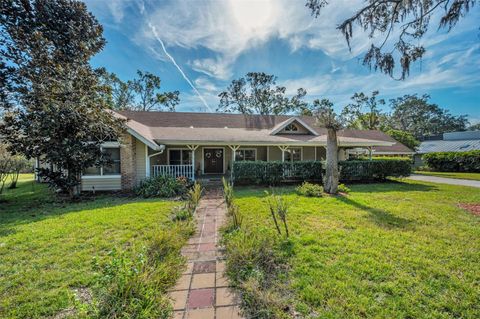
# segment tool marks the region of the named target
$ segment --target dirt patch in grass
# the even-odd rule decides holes
[[[479,216],[480,216],[480,204],[460,204],[459,206],[464,209],[468,211],[474,215]]]

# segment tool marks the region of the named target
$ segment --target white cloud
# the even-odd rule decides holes
[[[211,94],[219,94],[221,89],[206,77],[200,77],[196,79],[195,79],[194,83],[199,90],[206,91]]]
[[[351,1],[343,0],[337,0],[334,5],[328,6],[318,19],[314,19],[308,10],[301,2],[286,0],[247,0],[243,1],[231,0],[221,1],[210,0],[206,1],[179,1],[153,6],[151,12],[147,9],[148,18],[159,32],[167,46],[179,46],[185,48],[196,48],[203,47],[213,52],[214,58],[195,59],[190,63],[193,69],[219,79],[225,79],[230,77],[232,73],[231,69],[237,58],[248,50],[273,38],[285,39],[290,45],[292,51],[305,47],[312,49],[319,50],[338,59],[349,59],[365,47],[364,37],[360,34],[356,38],[353,48],[355,52],[349,53],[345,40],[335,27],[341,19],[348,16],[348,12],[353,12]],[[141,41],[151,41],[153,37],[150,28],[144,26],[136,37]]]
[[[204,59],[196,59],[189,63],[193,70],[203,73],[209,76],[224,80],[229,79],[232,75],[230,67],[231,64],[235,62],[231,61],[228,61],[224,59],[215,59],[208,58]]]

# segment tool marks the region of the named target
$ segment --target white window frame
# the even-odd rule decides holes
[[[301,147],[289,147],[286,151],[285,149],[285,153],[289,153],[292,154],[288,151],[290,150],[295,149],[300,149],[300,154],[301,156],[300,161],[303,161],[303,147],[299,146]],[[293,157],[290,157],[292,158],[288,161],[287,161],[285,157],[284,161],[287,162],[291,162],[292,163],[296,161],[293,161]],[[283,156],[286,157],[286,155]]]
[[[167,155],[167,161],[168,165],[172,165],[170,163],[170,151],[174,150],[185,151],[189,151],[193,155],[193,151],[187,148],[168,148]],[[183,156],[183,152],[180,152],[180,161],[182,164],[179,165],[192,165],[193,157],[193,156],[190,156],[190,158],[191,162],[188,164],[183,164]]]
[[[246,161],[244,160],[237,160],[236,156],[236,152],[239,151],[254,151],[254,157],[255,157],[254,161],[257,161],[257,149],[255,148],[239,148],[239,149],[235,151],[235,157],[234,161]]]
[[[299,131],[299,127],[292,122],[285,126],[284,131],[285,132],[294,133],[298,133]],[[294,127],[295,129],[296,130],[292,130],[286,129],[290,127]]]
[[[87,174],[89,175],[82,174],[81,178],[83,179],[104,178],[116,178],[121,177],[121,171],[120,174],[114,174],[104,175],[103,172],[103,165],[101,165],[100,168],[100,174],[95,174],[97,175],[91,174]],[[120,152],[120,146],[118,142],[104,142],[100,147],[100,149],[103,153],[103,149],[108,148],[118,148]],[[121,166],[121,154],[120,156],[120,168]]]

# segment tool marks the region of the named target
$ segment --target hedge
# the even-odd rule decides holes
[[[452,172],[480,172],[480,149],[475,151],[461,152],[439,152],[429,153],[422,156],[422,159],[427,166],[433,170],[437,171]]]
[[[233,165],[232,177],[235,183],[246,184],[269,185],[275,185],[283,182],[292,181],[322,181],[322,162],[318,161],[300,161],[292,163],[289,162],[273,161],[268,162],[264,161],[235,161]]]
[[[244,184],[269,185],[276,185],[283,182],[296,181],[322,181],[323,171],[322,162],[318,161],[301,161],[292,163],[277,161],[268,162],[262,161],[239,161],[233,163],[233,168],[232,177],[235,183]],[[369,181],[384,180],[388,177],[403,177],[411,175],[412,166],[410,160],[398,159],[386,159],[369,161],[363,160],[339,161],[340,176],[340,180],[347,182],[356,181]]]
[[[364,160],[357,160],[341,161],[339,162],[340,180],[348,182],[351,181],[367,181],[384,180],[388,177],[405,177],[410,175],[412,170],[412,166],[410,161],[402,159],[380,159],[368,161]]]

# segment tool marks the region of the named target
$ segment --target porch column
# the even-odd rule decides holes
[[[228,145],[230,149],[231,147],[232,153],[232,157],[231,170],[230,174],[231,172],[231,180],[233,180],[233,163],[235,160],[235,156],[236,152],[240,147],[240,145]]]
[[[195,150],[200,146],[198,145],[187,145],[188,149],[192,152],[192,180],[195,181]]]
[[[369,160],[372,160],[372,154],[373,150],[371,146],[369,147],[368,148],[369,156]]]
[[[231,147],[232,153],[232,164],[233,166],[233,161],[235,161],[235,153],[240,147],[240,145],[229,145],[228,145],[230,149]]]
[[[145,143],[145,152],[146,168],[146,176],[147,180],[149,178],[151,174],[150,169],[151,171],[150,164],[150,159],[149,154],[148,147]]]
[[[282,162],[286,161],[285,160],[285,151],[288,150],[289,146],[277,146],[281,149],[282,153]]]

